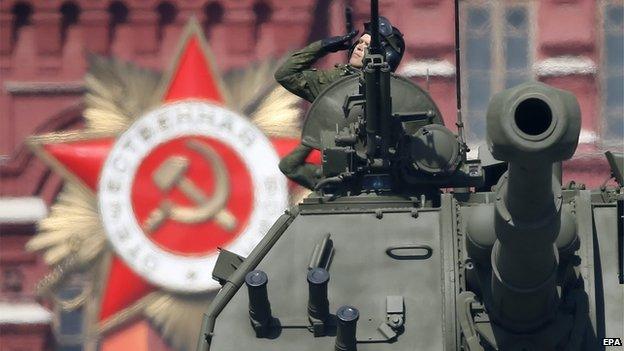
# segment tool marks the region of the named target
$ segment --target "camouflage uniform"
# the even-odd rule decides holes
[[[328,53],[322,49],[321,41],[317,41],[294,53],[291,56],[275,73],[275,79],[285,88],[291,92],[312,103],[320,93],[332,83],[343,77],[357,73],[360,70],[346,64],[337,64],[334,68],[327,70],[319,70],[311,67],[316,61]]]
[[[311,67],[316,61],[327,54],[328,52],[322,49],[321,41],[317,41],[294,53],[275,73],[275,78],[284,88],[306,100],[312,102],[319,96],[321,92],[334,82],[345,76],[356,74],[360,70],[346,64],[337,64],[334,68],[327,70],[319,70]],[[280,169],[288,178],[309,189],[313,189],[320,177],[320,167],[313,164],[305,163],[305,160],[313,149],[302,144],[282,159],[279,165]]]

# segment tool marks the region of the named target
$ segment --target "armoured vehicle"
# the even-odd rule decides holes
[[[377,1],[371,1],[372,40],[361,75],[342,78],[323,92],[310,108],[303,131],[303,144],[322,150],[322,179],[309,197],[280,217],[253,252],[246,259],[222,250],[213,275],[223,286],[205,314],[197,350],[223,351],[240,350],[268,351],[471,350],[599,350],[624,338],[624,316],[622,154],[606,153],[618,186],[591,191],[573,183],[562,186],[560,162],[572,157],[578,143],[581,117],[578,102],[571,93],[536,82],[522,84],[493,96],[487,114],[487,148],[481,148],[478,160],[467,160],[460,119],[458,136],[445,127],[438,108],[427,93],[409,81],[391,74],[379,48]]]

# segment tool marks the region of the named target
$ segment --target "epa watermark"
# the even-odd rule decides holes
[[[603,338],[602,343],[603,346],[623,346],[622,340],[619,338]]]

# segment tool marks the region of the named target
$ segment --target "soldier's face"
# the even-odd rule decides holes
[[[366,49],[370,46],[371,36],[368,34],[363,34],[359,39],[353,51],[349,60],[349,64],[357,68],[363,68],[363,60]]]

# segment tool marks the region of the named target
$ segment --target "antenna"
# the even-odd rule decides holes
[[[346,6],[344,10],[345,20],[346,33],[350,33],[354,30],[353,19],[353,10],[351,6]],[[348,50],[346,54],[347,56],[347,61],[350,57],[349,56],[350,52]],[[352,40],[349,41],[349,46],[353,45],[352,44]]]
[[[466,162],[466,154],[469,150],[467,146],[464,134],[464,126],[462,116],[461,93],[461,88],[460,45],[460,39],[459,4],[459,0],[455,0],[454,3],[455,7],[454,11],[455,19],[455,53],[456,75],[456,91],[457,113],[457,118],[456,125],[458,129],[458,135],[462,146],[461,150],[462,156],[462,161]]]

